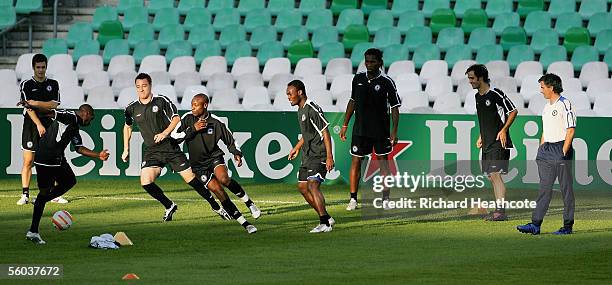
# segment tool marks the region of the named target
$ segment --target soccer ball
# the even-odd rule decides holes
[[[52,221],[55,226],[58,230],[65,230],[69,228],[72,224],[73,223],[73,219],[70,213],[65,210],[61,210],[56,212],[55,212],[52,218]]]

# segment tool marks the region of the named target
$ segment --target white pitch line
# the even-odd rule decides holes
[[[125,200],[148,201],[157,201],[153,198],[135,197],[125,197],[119,196],[115,197],[101,196],[94,196],[90,197],[86,196],[76,196],[71,199],[91,199],[114,200]],[[302,202],[287,201],[265,200],[253,200],[257,203],[272,204],[302,204]],[[175,197],[174,201],[178,201],[197,202],[202,201],[202,199],[178,198],[177,200]],[[17,198],[21,197],[21,195],[0,195],[0,198]],[[304,205],[307,202],[303,202]],[[69,196],[63,196],[66,197],[71,197]]]

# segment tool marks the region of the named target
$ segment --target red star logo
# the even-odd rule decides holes
[[[387,156],[389,162],[390,174],[394,174],[398,172],[398,167],[396,159],[400,155],[410,147],[412,146],[413,142],[411,141],[398,141],[398,143],[394,146],[392,150]],[[368,161],[363,177],[364,182],[369,180],[375,175],[381,171],[380,166],[376,154],[372,153],[370,158]]]

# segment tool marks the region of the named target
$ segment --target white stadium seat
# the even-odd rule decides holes
[[[76,71],[70,70],[63,70],[63,71],[56,73],[52,75],[49,75],[49,79],[50,78],[57,80],[61,90],[64,87],[78,86],[78,77]]]
[[[439,77],[448,76],[448,65],[446,61],[440,60],[427,60],[423,65],[419,74],[419,78],[422,84],[426,84],[430,79]]]
[[[117,105],[118,104],[120,108],[124,108],[132,102],[136,100],[138,98],[135,87],[127,87],[120,91],[117,101]]]
[[[287,98],[285,94],[285,92],[281,92],[279,91],[276,95],[275,93],[275,98],[273,103],[273,107],[275,110],[282,111],[297,111],[297,107],[291,105]]]
[[[0,69],[0,86],[4,87],[5,86],[17,86],[17,76],[15,71],[11,69]]]
[[[414,62],[412,61],[406,60],[402,60],[400,61],[396,61],[392,63],[391,64],[389,68],[387,73],[391,78],[395,80],[399,74],[408,74],[415,73],[415,69]]]
[[[517,108],[524,108],[525,102],[524,98],[522,97],[520,93],[513,92],[511,93],[507,93],[505,94],[515,106]]]
[[[178,75],[176,79],[173,84],[178,95],[182,95],[184,92],[186,87],[196,85],[200,85],[201,81],[199,73],[195,71],[191,71],[193,72],[184,72]]]
[[[133,71],[124,71],[117,74],[113,80],[111,84],[112,89],[115,95],[119,95],[120,92],[125,88],[131,87],[135,87],[135,78],[137,75],[136,71],[131,70]]]
[[[265,64],[263,69],[262,76],[264,81],[269,82],[275,75],[280,74],[291,74],[291,66],[290,62],[288,58],[270,58]]]
[[[0,96],[0,107],[15,108],[20,99],[21,94],[20,93],[19,87],[15,85],[8,85],[4,87],[3,88],[2,96]]]
[[[72,56],[67,54],[55,54],[48,59],[47,71],[47,76],[51,77],[52,76],[65,71],[73,71],[73,63]]]
[[[102,86],[110,86],[110,79],[107,72],[103,71],[93,71],[88,73],[87,74],[83,82],[82,86],[85,94],[89,94],[89,91],[95,87]]]
[[[454,85],[458,85],[460,81],[467,77],[466,72],[469,67],[477,63],[473,60],[459,60],[454,64],[450,75]]]
[[[243,74],[237,77],[236,89],[238,92],[239,98],[243,98],[247,90],[253,87],[264,87],[263,82],[262,75],[258,73],[246,73],[248,74]]]
[[[519,63],[514,74],[514,78],[519,87],[520,87],[523,79],[527,76],[532,75],[536,75],[541,76],[543,73],[543,67],[541,63],[536,61],[525,61],[520,63]]]
[[[438,77],[430,78],[426,87],[425,91],[428,95],[430,101],[434,101],[434,100],[438,95],[443,94],[449,93],[453,91],[452,81],[449,76]]]
[[[61,108],[72,109],[76,109],[82,105],[85,101],[84,93],[83,88],[75,85],[73,86],[60,87],[61,97]]]
[[[354,75],[350,74],[346,74],[342,75],[336,76],[331,84],[330,91],[334,99],[337,99],[339,94],[345,91],[349,91],[350,92],[352,88],[352,82]]]
[[[582,85],[581,81],[577,78],[570,78],[562,81],[562,86],[564,91],[573,91],[575,92],[582,91]]]
[[[170,75],[168,72],[164,71],[153,71],[149,73],[148,73],[152,80],[152,86],[161,85],[169,85],[171,82]]]
[[[503,77],[510,76],[510,68],[508,62],[501,60],[494,60],[494,61],[487,62],[485,66],[486,66],[488,71],[489,77],[492,80],[499,77]]]
[[[540,94],[540,84],[538,81],[541,76],[537,75],[530,75],[523,78],[520,90],[520,93],[524,99],[528,101],[532,98],[534,94]]]
[[[591,81],[602,79],[607,79],[609,71],[608,65],[604,62],[588,62],[583,65],[580,73],[579,78],[582,83],[582,86],[587,87]]]
[[[608,91],[608,92],[603,93],[598,96],[595,101],[594,105],[593,110],[598,116],[608,117],[612,117],[612,108],[609,107],[612,106],[612,91]]]
[[[196,71],[196,64],[195,59],[191,56],[181,56],[173,59],[170,64],[168,72],[169,72],[171,80],[177,80],[179,75],[186,72],[190,72],[195,73]]]
[[[91,89],[88,94],[87,99],[87,103],[91,105],[91,106],[95,108],[106,109],[115,109],[120,107],[115,101],[113,91],[110,87],[106,86],[99,86]],[[129,98],[123,99],[128,100]]]
[[[349,100],[350,100],[351,95],[351,91],[345,91],[337,95],[337,100],[335,105],[341,110],[346,110],[347,105]]]
[[[231,75],[235,78],[236,78],[241,75],[251,73],[260,73],[259,70],[259,62],[257,58],[255,57],[241,57],[237,59],[236,59],[231,69]]]
[[[185,110],[190,110],[191,108],[191,101],[193,97],[197,94],[203,94],[208,95],[210,99],[212,97],[211,96],[205,86],[199,85],[195,85],[193,86],[188,86],[186,87],[182,96],[180,106],[176,106],[180,108],[178,109]]]
[[[17,78],[20,80],[24,79],[24,77],[29,77],[32,73],[32,59],[34,55],[34,53],[27,53],[19,56],[16,64],[15,71]]]
[[[256,105],[270,105],[270,97],[266,88],[262,86],[255,86],[246,90],[242,104],[246,111]]]
[[[224,89],[219,91],[215,93],[214,92],[214,96],[210,105],[213,109],[220,110],[240,110],[244,109],[239,102],[237,91],[233,89]]]
[[[509,77],[500,77],[493,79],[491,79],[491,86],[495,88],[497,88],[501,90],[505,93],[517,92],[517,84],[515,79],[511,77],[507,76]]]
[[[327,90],[315,90],[307,94],[308,99],[314,102],[319,105],[325,105],[330,106],[328,105],[333,105],[333,102],[331,92]]]
[[[298,61],[295,68],[294,72],[294,76],[299,77],[305,77],[311,75],[321,75],[322,73],[322,64],[319,58],[303,58]]]
[[[78,61],[75,69],[80,80],[84,79],[88,74],[92,72],[103,71],[103,58],[99,55],[85,55],[80,57]]]
[[[403,94],[402,93],[401,101],[402,99],[402,104],[400,108],[400,110],[404,109],[404,112],[409,112],[409,110],[414,108],[426,106],[429,106],[429,101],[427,95],[424,91],[420,91],[407,92]]]
[[[272,77],[268,84],[268,90],[270,94],[276,94],[280,91],[284,93],[286,92],[287,84],[296,78],[291,74],[287,73],[283,73],[281,74],[277,74]]]
[[[437,96],[433,105],[433,109],[440,113],[465,113],[464,111],[458,112],[456,110],[461,108],[461,101],[459,95],[455,93],[445,93]]]
[[[564,91],[561,95],[565,97],[570,100],[570,102],[574,105],[574,109],[577,111],[587,110],[591,110],[591,105],[588,97],[585,91],[565,91],[564,89]]]
[[[145,73],[149,74],[156,71],[160,71],[167,72],[167,66],[166,59],[164,56],[160,55],[148,55],[143,58],[141,63],[139,69],[138,73]]]
[[[533,96],[531,99],[530,97],[528,109],[534,114],[536,114],[541,115],[544,107],[548,102],[549,101],[542,96]]]
[[[135,62],[134,58],[130,55],[118,55],[113,57],[112,57],[108,67],[107,71],[112,81],[114,81],[120,73],[125,72],[131,72],[135,74]]]
[[[347,75],[352,75],[352,64],[349,58],[334,58],[329,61],[325,69],[325,75],[328,83],[332,83],[336,77]]]
[[[211,56],[205,58],[202,62],[200,66],[199,72],[202,80],[207,82],[213,74],[220,73],[227,73],[227,62],[224,56]]]
[[[404,73],[406,74],[401,74],[397,76],[395,82],[398,93],[402,98],[408,93],[414,93],[412,92],[422,91],[421,83],[417,74],[413,73]]]
[[[306,90],[307,94],[312,91],[317,90],[326,90],[327,88],[327,82],[324,75],[320,74],[312,74],[306,76],[302,78],[302,80],[306,88]]]
[[[547,73],[552,73],[557,75],[564,81],[565,79],[574,78],[574,68],[572,63],[568,61],[557,61],[559,62],[554,62],[549,65],[547,69]]]
[[[612,91],[612,79],[600,79],[598,80],[590,81],[586,91],[588,96],[589,97],[591,102],[595,102],[596,98],[601,94]]]
[[[157,85],[153,86],[152,91],[153,95],[162,95],[170,99],[173,104],[178,105],[178,100],[176,92],[173,86],[171,85],[167,85],[163,84],[165,85]]]

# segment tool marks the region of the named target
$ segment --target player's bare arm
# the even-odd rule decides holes
[[[506,148],[507,136],[507,132],[512,124],[518,113],[518,112],[519,111],[515,110],[508,114],[508,118],[505,123],[500,132],[498,132],[496,140],[500,140],[502,147]]]
[[[85,147],[81,146],[82,147],[78,147],[76,151],[80,154],[91,158],[97,158],[103,161],[105,161],[109,158],[110,154],[107,149],[105,149],[99,152],[96,152]]]
[[[326,169],[329,173],[334,167],[333,153],[332,150],[331,138],[328,131],[328,130],[327,126],[323,131],[323,139],[326,150]]]
[[[34,108],[39,109],[46,109],[50,110],[51,109],[56,109],[58,106],[60,104],[54,101],[41,101],[31,100],[27,100],[28,105],[29,105]]]
[[[169,125],[165,130],[160,133],[155,135],[154,138],[155,143],[159,143],[169,136],[176,127],[180,121],[180,119],[178,115],[177,115],[172,118],[172,119]]]
[[[293,160],[294,159],[298,156],[299,152],[299,151],[304,143],[304,142],[303,138],[301,138],[296,145],[290,152],[288,158],[289,160]]]
[[[129,156],[129,142],[131,138],[132,132],[132,127],[126,124],[125,123],[123,130],[123,149],[122,160],[127,163]]]
[[[352,116],[354,112],[355,107],[354,104],[356,103],[351,98],[347,104],[345,115],[345,118],[340,133],[340,137],[342,141],[346,141],[346,132],[348,128],[348,125]]]
[[[390,135],[390,139],[393,146],[395,146],[396,145],[398,140],[397,133],[399,121],[399,107],[395,107],[391,109],[392,125],[392,129]]]
[[[568,128],[566,134],[563,146],[563,152],[564,156],[565,156],[571,147],[575,132],[575,128]]]

